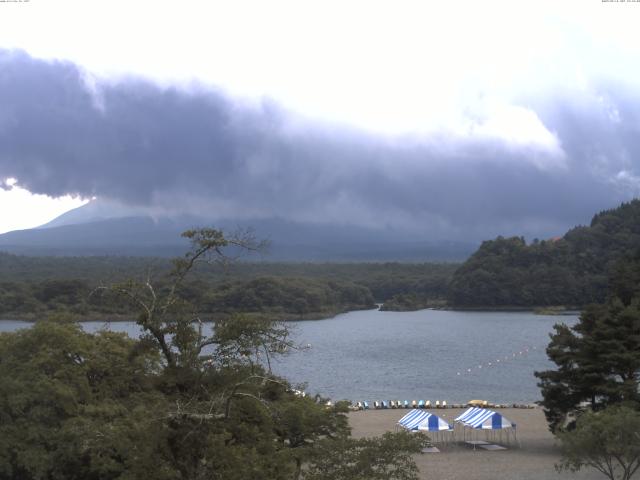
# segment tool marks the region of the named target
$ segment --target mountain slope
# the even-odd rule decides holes
[[[8,232],[0,236],[0,251],[33,255],[106,255],[173,256],[182,254],[186,249],[186,244],[180,236],[184,230],[200,226],[213,226],[230,232],[241,228],[252,228],[259,239],[269,239],[271,244],[267,260],[357,261],[459,261],[465,259],[477,247],[471,243],[447,242],[429,242],[416,239],[404,240],[411,237],[405,232],[401,232],[347,225],[303,223],[276,218],[244,220],[222,219],[212,220],[201,217],[184,215],[171,217],[165,216],[152,217],[136,210],[137,215],[121,216],[131,212],[123,210],[104,208],[91,203],[67,213],[36,229]]]
[[[456,272],[451,283],[448,298],[449,303],[456,306],[518,306],[522,307],[558,305],[580,306],[593,302],[602,302],[607,294],[607,283],[610,273],[625,256],[633,255],[640,247],[640,200],[634,200],[615,209],[604,211],[594,216],[590,225],[577,227],[566,233],[564,237],[545,241],[535,241],[528,245],[522,237],[502,238],[485,242]]]

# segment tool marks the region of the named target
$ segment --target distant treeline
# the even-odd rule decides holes
[[[575,227],[560,238],[544,241],[535,240],[528,245],[522,237],[502,238],[484,242],[476,253],[471,257],[456,271],[450,284],[447,298],[449,305],[464,307],[480,307],[518,306],[523,307],[559,305],[580,307],[590,303],[602,303],[606,297],[608,280],[623,258],[635,255],[640,247],[640,201],[634,200],[615,209],[604,211],[594,216],[590,226]]]
[[[443,302],[447,292],[447,285],[458,265],[452,264],[412,264],[390,263],[379,264],[279,263],[249,263],[241,262],[224,269],[207,266],[196,271],[191,282],[184,284],[182,293],[202,315],[224,315],[240,312],[261,314],[280,319],[328,317],[349,310],[373,308],[376,303],[395,302],[404,295],[411,295],[414,308],[421,308],[434,302]],[[128,257],[31,257],[0,254],[0,318],[37,319],[58,314],[69,314],[83,318],[108,319],[130,318],[133,310],[120,299],[96,288],[131,279],[141,280],[147,275],[162,287],[161,278],[169,271],[171,264],[168,260]]]

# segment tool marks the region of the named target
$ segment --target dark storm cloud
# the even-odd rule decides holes
[[[500,234],[551,235],[588,220],[594,212],[630,198],[638,191],[638,98],[625,90],[586,99],[569,93],[558,98],[527,99],[547,128],[558,136],[561,150],[555,152],[493,138],[444,135],[439,138],[387,138],[302,120],[272,104],[250,105],[203,87],[165,88],[141,79],[93,82],[83,71],[71,63],[41,61],[20,52],[0,51],[0,179],[14,177],[29,191],[56,196],[68,193],[114,199],[126,204],[231,217],[279,217],[322,222],[342,222],[408,229],[432,238],[484,238]]]

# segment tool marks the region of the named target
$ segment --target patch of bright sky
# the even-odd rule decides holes
[[[5,183],[9,190],[0,188],[0,229],[0,234],[9,231],[31,228],[41,225],[66,212],[84,204],[88,201],[68,196],[53,198],[43,195],[35,195],[24,189],[15,186],[10,187],[15,183],[15,179],[8,179]]]
[[[180,83],[186,86],[194,80],[217,86],[232,94],[250,98],[267,97],[305,116],[350,125],[388,135],[446,133],[462,136],[487,135],[509,141],[555,148],[553,134],[517,100],[525,95],[558,88],[588,91],[592,82],[603,76],[640,84],[640,44],[637,27],[640,23],[640,2],[612,3],[599,0],[533,1],[492,0],[447,2],[350,0],[195,1],[123,0],[99,1],[77,0],[33,0],[25,3],[0,3],[0,47],[20,48],[37,57],[70,59],[104,80],[133,74],[146,76],[162,83]]]

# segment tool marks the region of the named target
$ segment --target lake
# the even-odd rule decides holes
[[[577,321],[577,315],[555,316],[536,315],[530,312],[473,312],[430,310],[411,312],[386,312],[370,310],[350,312],[325,320],[290,322],[297,343],[311,347],[288,355],[272,363],[273,371],[295,383],[308,382],[307,392],[335,399],[366,400],[445,400],[449,403],[465,402],[475,398],[504,403],[531,403],[541,398],[533,371],[554,368],[546,356],[545,350],[553,324],[561,322],[572,324]],[[127,332],[132,337],[139,333],[139,327],[131,321],[107,324],[111,330]],[[0,321],[0,331],[10,331],[30,325],[16,321]],[[106,324],[99,322],[84,322],[83,326],[88,332],[103,328]]]

